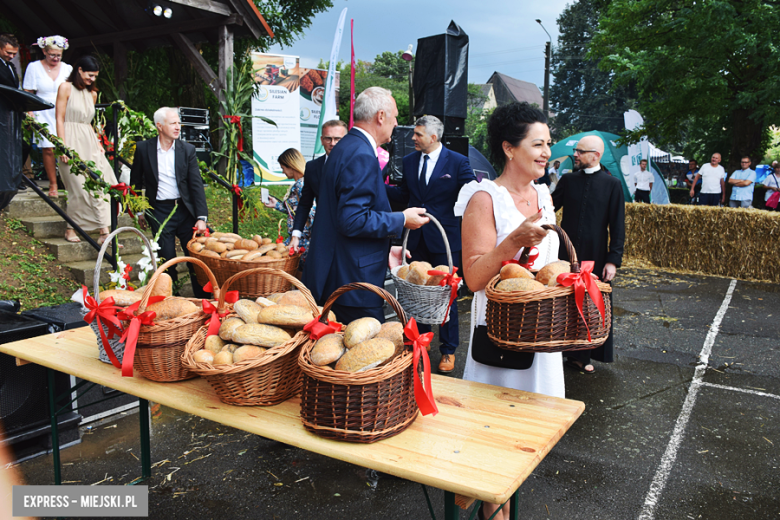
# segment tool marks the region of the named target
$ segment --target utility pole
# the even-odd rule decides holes
[[[550,72],[551,50],[551,37],[549,33],[543,25],[540,19],[534,20],[540,25],[547,34],[549,39],[545,46],[545,76],[544,81],[543,104],[543,110],[548,119],[550,118],[549,103],[549,84]]]

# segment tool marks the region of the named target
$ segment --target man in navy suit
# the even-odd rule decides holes
[[[328,157],[335,146],[347,133],[347,126],[343,121],[336,119],[324,122],[320,139],[326,154],[306,163],[303,188],[296,211],[291,241],[291,245],[297,253],[300,238],[306,224],[311,209],[318,194],[321,175]]]
[[[400,185],[386,187],[388,197],[391,201],[423,208],[440,222],[445,231],[452,255],[453,265],[460,269],[461,245],[460,219],[454,215],[453,209],[462,186],[476,179],[467,157],[442,147],[441,141],[444,127],[441,121],[433,116],[425,116],[416,120],[413,139],[416,151],[402,158],[404,175]],[[430,225],[415,231],[410,231],[406,248],[411,252],[413,261],[427,261],[434,267],[448,264],[445,244],[441,233],[437,227]],[[451,305],[449,322],[439,327],[441,359],[438,368],[443,374],[454,371],[454,353],[459,344],[457,300]],[[419,324],[420,333],[430,331],[430,325]]]
[[[365,282],[382,287],[387,269],[391,238],[401,236],[404,228],[416,229],[429,221],[422,208],[410,208],[402,212],[392,212],[386,194],[376,151],[378,145],[388,142],[397,123],[397,107],[390,91],[379,87],[369,87],[357,97],[354,109],[355,126],[333,149],[326,162],[319,188],[317,215],[314,221],[307,266],[303,274],[303,281],[321,306],[337,288],[352,282]],[[383,300],[375,294],[367,291],[356,290],[343,294],[332,308],[340,322],[347,323],[357,318],[370,316],[384,322],[382,308]]]

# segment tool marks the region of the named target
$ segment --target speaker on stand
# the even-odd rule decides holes
[[[211,153],[213,149],[210,139],[209,110],[205,109],[184,107],[178,107],[181,126],[180,140],[184,141],[195,146],[197,159],[206,163],[211,166]]]

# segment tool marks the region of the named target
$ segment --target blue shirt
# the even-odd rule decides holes
[[[737,170],[732,174],[731,179],[742,180],[751,180],[751,185],[744,187],[733,186],[730,200],[741,201],[752,201],[756,177],[756,172],[750,168],[746,170]]]

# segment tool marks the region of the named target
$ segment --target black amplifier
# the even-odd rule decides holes
[[[203,125],[209,125],[209,113],[208,109],[182,107],[178,107],[180,121],[182,125],[188,124]]]

